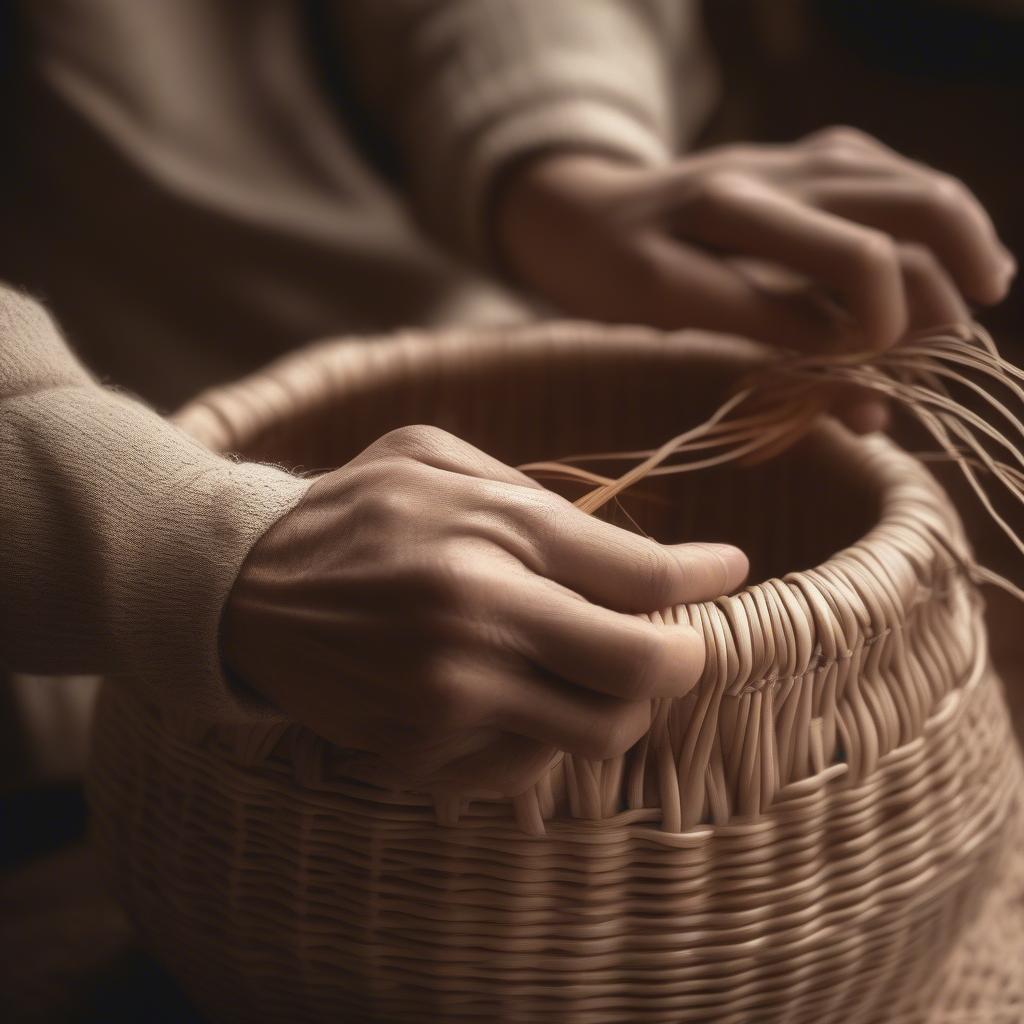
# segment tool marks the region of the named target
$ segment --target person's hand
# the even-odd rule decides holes
[[[569,313],[604,321],[642,323],[670,329],[693,327],[735,333],[796,351],[890,347],[910,330],[967,321],[970,303],[989,304],[1004,298],[1016,268],[980,204],[958,180],[907,159],[853,128],[823,130],[793,145],[734,145],[706,151],[657,169],[631,166],[602,155],[561,152],[538,155],[510,171],[495,200],[493,228],[497,257],[516,282]]]
[[[316,480],[304,498],[255,545],[228,597],[222,621],[221,650],[227,669],[295,718],[353,754],[348,771],[380,783],[462,792],[520,793],[537,780],[559,748],[596,759],[627,751],[649,728],[652,697],[685,695],[703,672],[703,640],[688,626],[658,626],[634,613],[712,598],[735,589],[747,574],[746,558],[733,547],[709,544],[664,546],[591,517],[524,476],[439,428],[406,427],[382,437],[347,465]]]

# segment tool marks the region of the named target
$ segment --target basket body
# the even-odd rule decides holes
[[[848,1024],[1024,1020],[1024,923],[1021,810],[1024,776],[998,681],[989,666],[978,596],[956,566],[963,533],[949,504],[924,470],[883,440],[858,441],[827,427],[775,466],[717,471],[641,511],[654,533],[738,541],[752,553],[756,585],[732,599],[656,613],[703,629],[709,652],[703,679],[685,701],[663,702],[650,735],[624,758],[598,766],[566,756],[531,793],[514,802],[473,802],[446,828],[428,795],[387,793],[343,777],[337,752],[298,726],[267,728],[168,719],[127,684],[107,684],[98,707],[90,788],[98,841],[116,887],[150,943],[212,1019],[306,1021],[704,1022]],[[569,326],[499,334],[328,345],[293,358],[250,381],[205,397],[183,413],[182,424],[215,447],[308,467],[337,465],[385,430],[405,423],[434,421],[511,463],[579,451],[650,446],[713,403],[748,355],[726,342]],[[518,824],[532,814],[547,818],[544,836],[526,836]]]

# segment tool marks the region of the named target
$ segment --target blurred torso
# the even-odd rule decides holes
[[[401,325],[521,319],[526,313],[513,299],[458,266],[419,232],[409,213],[354,140],[356,135],[319,75],[303,5],[266,0],[57,0],[46,4],[22,4],[17,19],[22,44],[10,86],[12,141],[1,215],[4,229],[0,276],[35,292],[52,308],[86,363],[101,375],[169,409],[202,387],[249,371],[284,350],[325,334],[382,330]]]

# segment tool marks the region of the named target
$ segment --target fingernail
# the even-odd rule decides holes
[[[727,566],[733,570],[746,572],[748,568],[748,560],[746,554],[740,549],[733,545],[714,542],[701,543],[704,548],[718,555]]]

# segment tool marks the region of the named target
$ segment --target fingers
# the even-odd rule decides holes
[[[623,700],[575,686],[557,678],[534,671],[517,673],[502,680],[496,723],[502,731],[532,738],[555,749],[598,760],[614,757],[629,750],[649,729],[653,704],[650,700]]]
[[[791,147],[723,147],[690,161],[691,174],[675,179],[676,203],[672,224],[687,242],[697,241],[719,252],[768,261],[795,271],[837,295],[860,327],[859,343],[880,347],[891,345],[910,327],[964,319],[967,313],[964,296],[977,302],[997,302],[1005,296],[1017,265],[999,240],[992,222],[977,199],[956,179],[905,158],[868,135],[850,127],[820,131]],[[929,256],[911,254],[908,260],[899,249],[900,243],[912,245],[932,255],[942,272],[920,266]],[[679,274],[688,273],[694,263],[689,254],[675,262]],[[776,342],[777,328],[767,332],[763,326],[753,336]],[[816,346],[799,342],[789,347],[824,347],[830,341],[825,331]],[[737,310],[754,306],[748,297],[730,313],[734,320],[742,317]],[[781,322],[788,315],[776,306],[774,316]],[[724,294],[720,282],[708,294]],[[672,180],[659,186],[671,194]]]
[[[931,250],[923,246],[911,244],[901,244],[898,250],[909,307],[911,313],[909,327],[914,330],[959,323],[969,323],[971,316],[959,290],[950,275]]]
[[[622,286],[615,295],[609,295],[600,315],[616,321],[641,321],[670,330],[683,326],[739,335],[783,348],[801,351],[818,351],[837,345],[841,336],[837,322],[830,311],[807,300],[806,286],[786,292],[770,289],[727,260],[656,232],[649,232],[635,239],[618,276]]]
[[[738,173],[709,177],[681,206],[673,224],[687,238],[719,250],[774,262],[797,271],[836,294],[857,323],[865,345],[884,348],[895,343],[906,331],[909,315],[895,246],[890,236],[806,205],[776,189]]]
[[[931,248],[945,265],[965,295],[979,302],[989,303],[1001,301],[1017,268],[1012,255],[1001,243],[993,224],[981,203],[961,181],[900,154],[868,134],[852,127],[838,126],[819,131],[801,141],[798,148],[804,155],[801,172],[813,182],[809,198],[835,213],[884,230],[899,238],[921,243]],[[831,177],[832,181],[820,181],[821,176]]]
[[[908,162],[900,153],[869,133],[850,125],[832,125],[817,130],[803,137],[797,144],[802,149],[835,157],[840,166],[844,156],[848,161],[880,168]]]
[[[687,165],[698,171],[713,171],[717,169],[729,168],[741,173],[754,173],[768,180],[782,183],[800,180],[811,174],[820,177],[832,176],[889,177],[900,170],[893,165],[895,154],[878,143],[876,147],[830,138],[827,131],[807,137],[795,144],[738,143],[722,145],[698,152],[687,158]]]
[[[1005,295],[1016,267],[999,241],[988,216],[967,189],[951,178],[933,173],[884,179],[845,177],[812,181],[801,186],[800,191],[814,205],[831,213],[886,232],[897,238],[921,244],[934,254],[962,293],[978,302],[991,303],[1000,301]]]
[[[625,753],[650,729],[652,700],[621,700],[576,686],[521,661],[500,663],[469,659],[451,670],[461,677],[453,683],[457,689],[475,692],[474,704],[493,708],[485,721],[431,745],[411,744],[391,759],[392,769],[407,780],[413,778],[437,786],[449,783],[464,790],[468,782],[475,788],[513,794],[525,790],[548,764],[554,752],[563,751],[600,761]]]
[[[429,749],[412,744],[382,752],[338,751],[336,767],[345,776],[385,788],[457,794],[462,797],[515,796],[530,788],[550,767],[562,750],[596,760],[603,760],[624,753],[647,732],[650,722],[651,704],[630,704],[630,713],[620,722],[610,715],[596,724],[604,739],[583,736],[579,729],[567,729],[564,734],[534,713],[522,720],[522,728],[553,736],[549,743],[522,732],[481,729],[448,739]],[[519,720],[510,714],[509,721],[519,724]]]
[[[921,245],[901,244],[897,249],[910,316],[909,329],[916,330],[969,322],[970,314],[957,287],[943,266],[929,249]],[[836,390],[830,403],[831,411],[857,434],[877,433],[887,428],[891,418],[886,400],[867,388],[845,386]]]
[[[511,795],[527,789],[559,750],[600,761],[623,753],[633,746],[650,728],[652,701],[617,699],[570,684],[515,656],[497,658],[468,656],[448,664],[443,689],[463,695],[459,707],[425,708],[415,728],[375,744],[374,752],[346,750],[340,755],[346,774],[379,785],[436,789],[448,786],[465,793],[468,787]]]
[[[508,645],[528,661],[541,666],[548,673],[582,687],[629,701],[683,695],[695,685],[703,669],[705,655],[703,639],[688,625],[661,626],[638,616],[619,613],[585,601],[565,588],[527,573],[509,582],[494,610]]]
[[[429,785],[433,791],[442,793],[449,791],[464,797],[486,797],[495,794],[506,797],[518,796],[535,784],[549,768],[558,750],[528,737],[510,734],[502,734],[490,740],[482,750],[454,760],[436,772]]]
[[[546,491],[536,495],[518,493],[508,505],[506,513],[529,543],[529,552],[517,547],[512,551],[533,571],[607,607],[624,611],[643,612],[663,609],[681,603],[712,599],[738,588],[748,572],[748,561],[740,550],[730,545],[707,543],[663,545],[582,512],[564,499]]]
[[[421,768],[432,771],[440,764],[452,762],[453,756],[473,753],[465,747],[479,741],[481,734],[497,732],[528,738],[550,748],[600,760],[626,752],[650,727],[652,698],[645,696],[632,700],[618,698],[577,685],[544,670],[520,656],[469,656],[448,665],[448,689],[468,695],[467,702],[475,708],[488,710],[477,715],[475,720],[461,720],[462,730],[468,730],[469,739],[445,741],[419,756]],[[445,721],[438,722],[434,728],[445,735]]]

